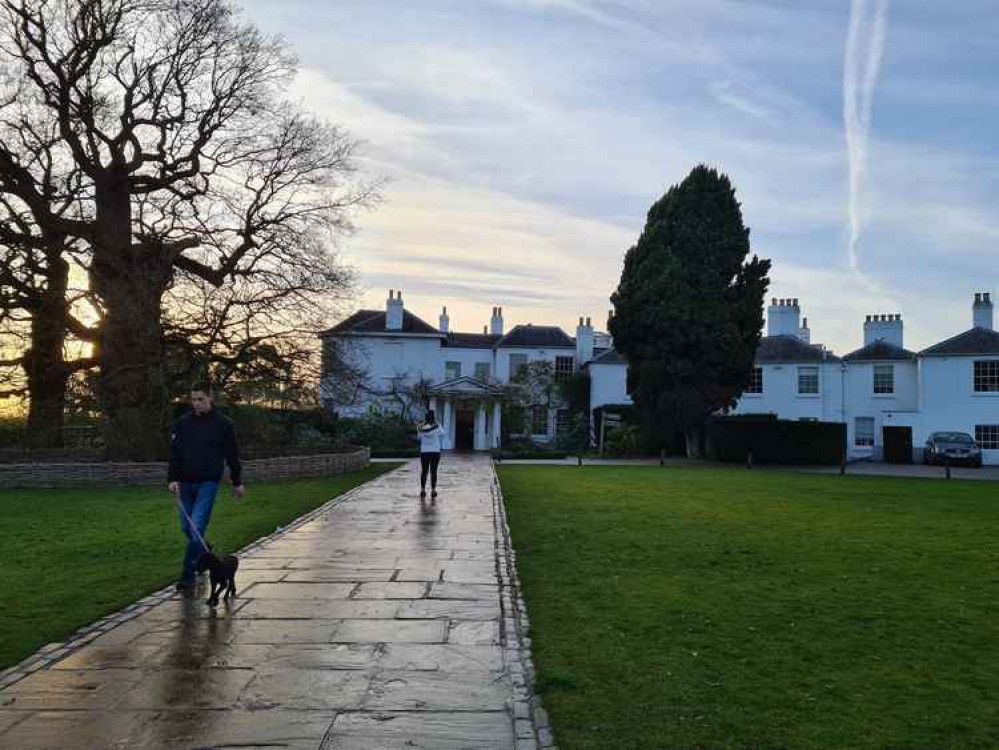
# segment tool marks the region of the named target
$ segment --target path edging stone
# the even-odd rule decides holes
[[[513,687],[512,704],[515,729],[515,750],[558,750],[548,716],[540,697],[534,690],[536,672],[531,654],[530,623],[525,602],[522,596],[516,565],[516,553],[513,548],[501,486],[493,463],[491,467],[492,480],[490,489],[494,507],[494,521],[496,526],[497,564],[501,598],[501,640],[504,650],[504,661],[510,672]]]

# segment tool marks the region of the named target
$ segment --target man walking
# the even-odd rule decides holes
[[[177,496],[183,509],[180,513],[181,530],[188,539],[181,577],[177,585],[177,591],[191,592],[196,586],[195,573],[196,565],[205,548],[202,543],[211,515],[223,472],[223,462],[228,464],[235,498],[242,498],[245,492],[241,478],[241,468],[232,420],[214,410],[211,386],[207,384],[198,384],[192,387],[190,395],[193,409],[175,422],[172,429],[168,484],[169,490]],[[192,520],[196,530],[191,529]]]

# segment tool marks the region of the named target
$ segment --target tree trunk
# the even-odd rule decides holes
[[[25,356],[24,366],[27,376],[29,393],[28,444],[33,447],[51,448],[61,446],[68,374],[64,356],[64,346],[67,332],[66,319],[68,304],[66,297],[70,266],[61,256],[61,243],[46,252],[46,286],[39,306],[33,311],[31,323],[31,345]]]
[[[685,432],[686,448],[686,457],[692,459],[699,459],[703,458],[702,445],[702,429],[699,427],[689,429]]]
[[[94,249],[91,273],[95,289],[104,304],[105,318],[100,340],[101,366],[98,384],[98,398],[104,418],[103,430],[108,460],[147,461],[164,458],[168,451],[169,401],[162,335],[161,308],[162,297],[171,277],[171,258],[151,247],[137,247],[132,245],[129,195],[123,181],[119,186],[99,188],[97,192],[97,240]]]

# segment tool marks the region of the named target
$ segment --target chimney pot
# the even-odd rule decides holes
[[[776,298],[772,298],[772,306],[777,306],[778,302],[778,299]]]
[[[588,317],[586,319],[586,324],[587,326],[591,326],[591,319],[592,318]]]
[[[442,310],[445,315],[447,314],[447,307],[445,306],[444,305]]]
[[[391,289],[389,291],[389,299],[394,299],[394,291],[395,290]]]
[[[488,327],[484,325],[483,328],[483,334],[487,334],[488,332]]]
[[[975,304],[979,304],[981,301],[982,297],[981,293],[975,293]]]
[[[799,306],[799,302],[798,298],[794,298],[793,301],[793,305],[794,307],[798,307]]]
[[[578,325],[581,326],[582,326],[584,322],[584,319],[581,315],[579,318]]]
[[[986,303],[990,303],[990,294],[989,292],[985,292],[984,294],[983,292],[983,301]]]

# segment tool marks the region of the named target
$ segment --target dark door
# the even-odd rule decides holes
[[[459,409],[456,411],[455,432],[455,449],[461,451],[472,451],[474,447],[474,426],[475,414],[472,409]]]
[[[912,427],[884,426],[883,432],[884,460],[889,463],[904,464],[912,463],[913,450],[912,441]]]

